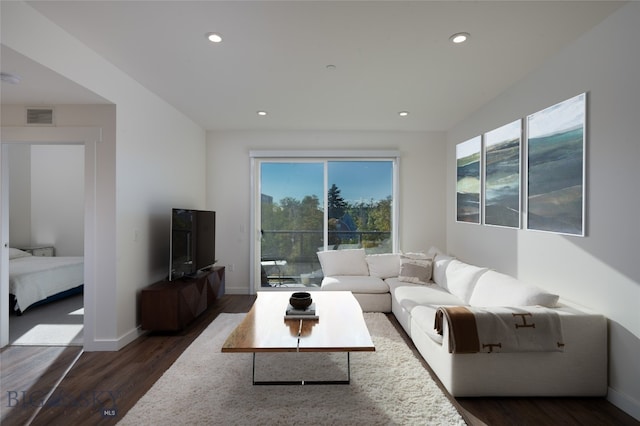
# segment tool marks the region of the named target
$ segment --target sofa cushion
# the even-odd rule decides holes
[[[350,291],[353,293],[389,293],[389,286],[381,279],[377,277],[367,276],[325,276],[322,281],[321,288],[328,291]]]
[[[443,254],[437,253],[434,258],[433,267],[432,278],[435,283],[444,288],[446,288],[446,269],[453,257]]]
[[[445,272],[446,278],[444,288],[467,303],[469,302],[478,278],[488,271],[488,268],[483,268],[465,263],[455,259],[454,259],[449,262]]]
[[[489,271],[479,277],[469,301],[469,305],[486,307],[497,306],[531,306],[538,305],[548,307],[555,307],[560,296],[554,294],[548,293],[534,285],[526,284],[508,275],[494,271]]]
[[[426,284],[431,281],[432,271],[432,259],[417,259],[402,255],[400,257],[400,270],[397,278],[401,281],[419,284]]]
[[[434,284],[428,285],[414,284],[403,282],[396,278],[391,278],[385,280],[389,287],[393,297],[404,308],[410,312],[417,306],[424,305],[467,305],[464,301],[442,288]]]
[[[369,275],[383,279],[393,277],[397,277],[400,270],[400,255],[396,253],[387,253],[383,254],[366,255],[365,259],[368,265]]]
[[[369,275],[368,265],[365,259],[365,249],[348,249],[346,250],[336,250],[322,251],[317,253],[323,272],[325,276],[342,276],[346,275],[365,276]]]
[[[421,305],[412,310],[411,315],[413,325],[420,328],[423,333],[439,344],[443,344],[443,336],[437,332],[434,326],[436,313],[439,306],[433,305]]]

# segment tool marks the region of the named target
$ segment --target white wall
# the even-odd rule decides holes
[[[53,245],[58,256],[82,256],[84,252],[84,147],[80,145],[59,145],[53,146],[14,144],[9,147],[10,190],[10,246],[15,247],[23,247],[41,245]]]
[[[115,104],[112,126],[103,131],[103,142],[96,146],[95,161],[96,187],[96,208],[90,224],[91,247],[84,248],[95,254],[94,288],[88,290],[92,299],[90,307],[85,304],[85,350],[117,350],[138,336],[138,293],[141,288],[165,276],[168,268],[168,235],[170,207],[177,204],[203,208],[205,204],[205,160],[206,136],[204,130],[152,93],[23,2],[2,2],[2,43],[19,53],[45,66]],[[84,117],[81,112],[75,120],[81,121]],[[67,125],[89,125],[71,123]],[[60,116],[56,114],[57,125]]]
[[[11,247],[26,247],[31,245],[31,152],[30,145],[25,145],[13,144],[8,146],[7,153],[8,157],[9,187],[9,232],[10,236],[9,241]],[[3,115],[6,109],[3,105],[2,111]]]
[[[31,243],[37,245],[41,244],[54,245],[57,256],[83,256],[84,250],[84,146],[75,145],[42,146],[36,145],[31,148]]]
[[[406,251],[428,250],[433,244],[444,248],[445,240],[444,224],[445,200],[444,184],[445,178],[445,166],[442,160],[445,155],[444,133],[360,132],[277,131],[229,131],[225,132],[208,132],[207,169],[207,208],[217,211],[217,223],[216,254],[221,265],[235,264],[235,272],[227,268],[226,279],[227,293],[247,294],[249,290],[250,222],[250,150],[400,150],[400,193],[399,248]]]
[[[522,280],[537,284],[603,314],[609,318],[609,377],[610,388],[608,399],[640,420],[640,269],[638,246],[640,233],[638,185],[640,181],[640,115],[640,52],[637,45],[640,40],[640,3],[631,3],[623,7],[523,80],[459,124],[448,133],[447,164],[447,247],[450,252],[467,261],[516,275]],[[587,169],[587,236],[583,238],[520,230],[503,229],[455,223],[455,144],[573,96],[588,91]]]

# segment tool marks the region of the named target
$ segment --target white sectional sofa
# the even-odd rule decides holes
[[[426,255],[408,254],[365,255],[364,250],[349,250],[322,252],[318,254],[325,275],[321,287],[323,291],[352,291],[364,311],[392,312],[447,390],[455,397],[474,396],[604,396],[607,391],[607,325],[605,317],[585,310],[539,288],[498,272],[465,263],[433,249]],[[476,311],[527,310],[537,309],[555,319],[563,340],[557,351],[501,351],[466,353],[450,353],[451,331],[445,320],[440,334],[434,328],[436,312],[454,306]]]

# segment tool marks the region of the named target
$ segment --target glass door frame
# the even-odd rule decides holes
[[[287,150],[283,151],[250,151],[251,189],[250,222],[250,294],[254,294],[259,290],[265,290],[261,286],[260,261],[259,263],[261,244],[261,204],[260,165],[264,162],[325,162],[324,185],[324,224],[327,223],[328,212],[327,206],[328,179],[326,169],[328,161],[391,161],[393,166],[392,185],[392,248],[395,253],[399,245],[399,225],[398,221],[399,215],[399,174],[400,152],[395,150],[329,151],[306,151]],[[327,248],[328,237],[328,228],[324,225],[323,230],[325,249]],[[267,290],[279,290],[276,286]]]

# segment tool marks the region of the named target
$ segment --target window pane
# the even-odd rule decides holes
[[[383,253],[392,251],[392,240],[391,236],[392,224],[393,166],[392,161],[329,161],[328,166],[328,211],[329,249],[365,248],[368,253]]]
[[[320,267],[316,252],[323,247],[324,187],[324,164],[303,162],[292,163],[273,162],[261,164],[261,286],[319,285],[321,278]]]

